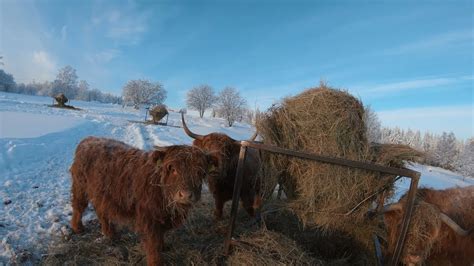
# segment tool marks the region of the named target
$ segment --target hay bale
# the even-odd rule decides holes
[[[252,266],[269,265],[325,265],[324,261],[313,258],[307,254],[292,240],[281,234],[266,230],[260,230],[260,231],[249,233],[240,237],[233,246],[233,252],[227,261],[228,265],[248,265]]]
[[[67,102],[68,102],[68,98],[62,93],[59,94],[55,96],[54,97],[54,98],[58,104],[58,106],[63,107],[64,107]]]
[[[290,149],[323,155],[367,162],[373,161],[386,164],[397,162],[403,164],[400,159],[406,157],[392,158],[387,149],[379,149],[379,153],[385,156],[381,159],[373,155],[374,150],[370,146],[367,139],[366,126],[363,119],[364,115],[364,108],[362,103],[347,92],[331,88],[322,83],[318,88],[309,89],[298,95],[284,99],[280,104],[274,106],[257,120],[257,128],[263,139],[263,143]],[[370,195],[381,188],[392,180],[393,176],[382,175],[374,172],[298,159],[280,155],[267,154],[264,158],[265,179],[278,179],[283,186],[286,194],[291,200],[289,207],[302,221],[307,226],[318,226],[327,231],[341,231],[346,232],[371,250],[372,246],[372,233],[381,231],[379,220],[367,220],[366,213],[372,203],[368,200],[349,216],[345,214]]]
[[[161,119],[167,115],[168,115],[168,112],[165,105],[157,105],[149,111],[149,112],[152,117],[153,123],[158,124]]]

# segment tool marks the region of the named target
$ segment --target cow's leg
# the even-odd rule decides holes
[[[101,230],[104,236],[108,237],[109,238],[113,238],[115,235],[115,230],[113,225],[111,222],[104,213],[100,212],[99,212],[96,210],[101,226]]]
[[[244,208],[251,217],[255,217],[255,213],[254,204],[255,197],[253,193],[245,193],[241,195],[242,204]]]
[[[143,247],[145,251],[147,260],[147,264],[148,266],[157,265],[163,265],[163,261],[161,259],[161,251],[163,250],[164,242],[164,234],[159,228],[157,231],[153,232],[145,232],[143,235],[143,239],[142,241]]]
[[[72,194],[72,203],[73,213],[71,223],[72,230],[76,233],[81,233],[84,229],[84,227],[82,223],[82,215],[86,208],[87,208],[88,202],[87,196],[86,194],[79,185],[75,182],[73,177]]]
[[[224,204],[225,203],[221,196],[219,194],[215,194],[214,196],[215,202],[215,206],[214,215],[216,220],[218,220],[222,219],[223,214],[223,210]]]

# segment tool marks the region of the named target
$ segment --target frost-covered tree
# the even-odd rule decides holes
[[[90,87],[87,81],[85,80],[81,80],[78,85],[76,99],[86,101],[91,101],[89,91]]]
[[[454,162],[456,161],[458,153],[456,146],[457,145],[455,136],[453,132],[447,133],[448,132],[443,132],[437,143],[435,153],[435,159],[437,164],[444,168],[449,169],[453,169]]]
[[[370,106],[366,106],[365,109],[364,116],[364,120],[367,130],[367,138],[369,142],[373,142],[380,143],[382,139],[381,123],[376,113],[372,110]]]
[[[455,164],[457,170],[462,174],[469,177],[474,178],[474,138],[472,138],[467,140],[463,148],[461,153],[459,155],[458,159]]]
[[[246,107],[246,101],[239,93],[235,88],[229,87],[224,88],[219,94],[218,99],[216,104],[218,116],[226,119],[230,128],[234,123],[236,121],[241,118]]]
[[[188,91],[186,101],[188,108],[193,109],[198,111],[201,118],[202,118],[206,109],[210,108],[216,100],[216,96],[215,96],[213,88],[207,85],[202,85],[192,89]]]
[[[135,109],[139,109],[140,105],[155,105],[162,104],[166,98],[167,92],[159,82],[153,83],[148,80],[130,80],[123,88],[123,99],[125,103],[133,105]]]
[[[13,75],[10,74],[5,72],[4,70],[0,69],[0,91],[10,92],[14,92],[16,85]]]
[[[64,93],[69,99],[74,99],[77,95],[77,81],[78,77],[74,68],[68,65],[60,69],[52,85],[51,95],[49,96],[54,96],[60,93]]]

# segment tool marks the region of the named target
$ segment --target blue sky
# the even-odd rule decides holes
[[[377,111],[384,125],[441,132],[452,131],[460,138],[474,137],[474,17],[473,1],[363,1],[259,1],[145,1],[28,1],[0,0],[0,53],[4,56],[5,70],[13,74],[18,82],[52,80],[59,68],[69,64],[76,68],[80,78],[85,79],[94,87],[120,95],[122,86],[130,79],[145,78],[161,82],[168,91],[167,104],[174,107],[184,106],[184,96],[189,88],[202,84],[209,84],[219,91],[226,86],[236,87],[248,100],[249,106],[264,109],[284,96],[293,95],[324,80],[332,86],[347,89]]]

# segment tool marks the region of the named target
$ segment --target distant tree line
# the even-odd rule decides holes
[[[232,87],[226,87],[217,94],[211,86],[207,85],[200,85],[189,90],[186,97],[187,108],[198,111],[201,118],[203,117],[206,110],[210,110],[212,118],[217,116],[226,120],[228,126],[231,127],[236,122],[245,122],[252,123],[254,116],[254,112],[248,108],[246,99],[242,97],[237,89]]]
[[[455,170],[466,176],[474,178],[474,137],[464,141],[457,139],[453,132],[444,132],[440,135],[427,132],[423,134],[418,130],[404,130],[397,127],[393,128],[386,127],[382,127],[377,115],[370,108],[366,108],[365,118],[368,131],[368,138],[370,142],[397,144],[403,144],[408,145],[420,151],[424,152],[425,156],[424,163],[430,165],[440,167],[451,170]]]
[[[14,79],[13,75],[7,73],[2,69],[0,69],[0,91],[30,95],[47,96],[54,96],[60,93],[64,93],[70,100],[95,101],[105,103],[109,103],[122,104],[122,98],[109,93],[105,93],[98,89],[94,88],[90,88],[90,86],[86,80],[78,80],[78,77],[74,68],[70,66],[65,66],[59,70],[55,80],[42,82],[21,83],[17,84]]]

